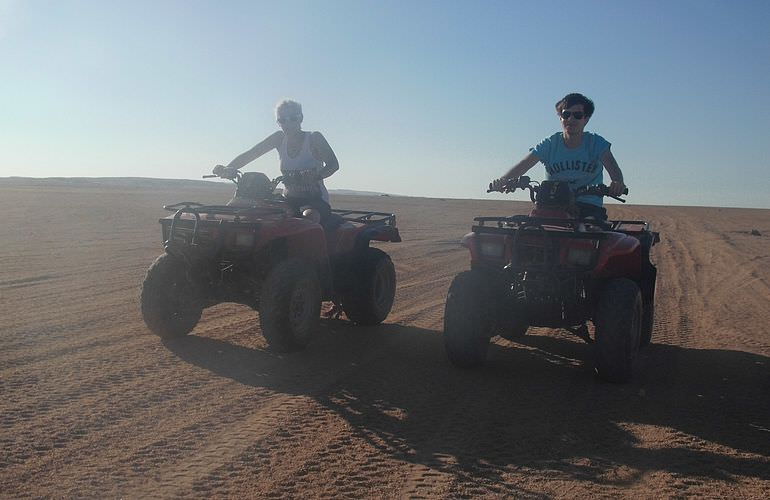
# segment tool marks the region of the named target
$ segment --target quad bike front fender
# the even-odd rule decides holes
[[[642,251],[640,243],[637,238],[620,233],[609,233],[602,241],[599,248],[599,253],[595,270],[595,277],[599,278],[622,277],[638,281],[642,278]]]
[[[280,224],[264,226],[256,250],[260,250],[263,247],[280,241],[285,253],[285,257],[312,260],[327,259],[326,237],[324,231],[319,225],[300,218],[287,218]]]

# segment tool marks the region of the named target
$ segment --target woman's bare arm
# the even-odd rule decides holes
[[[317,155],[317,158],[324,162],[324,166],[320,172],[321,178],[326,178],[330,176],[339,169],[339,163],[335,154],[325,138],[320,132],[313,132],[311,139],[314,151]]]
[[[284,133],[279,130],[272,134],[256,145],[247,151],[239,155],[230,162],[226,167],[234,169],[239,169],[268,152],[279,147]]]

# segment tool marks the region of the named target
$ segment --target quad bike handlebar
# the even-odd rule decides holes
[[[280,183],[287,181],[300,184],[315,181],[321,179],[317,171],[310,169],[286,172],[272,180],[273,184],[276,186]],[[214,169],[212,174],[201,176],[204,178],[215,178],[217,177],[231,180],[237,184],[243,173],[238,169],[225,167],[218,164]]]
[[[603,184],[592,186],[586,186],[575,191],[576,196],[583,195],[587,195],[604,196],[612,198],[624,203],[626,202],[626,200],[614,195],[609,194],[610,187]],[[628,195],[628,188],[625,188],[622,193],[624,195]]]
[[[238,185],[243,175],[239,169],[235,169],[224,167],[222,169],[214,168],[214,173],[201,176],[205,179],[210,178],[218,178],[227,179]],[[284,181],[284,176],[282,175],[271,180],[272,188],[275,189],[278,185]]]
[[[498,179],[490,183],[487,192],[492,192],[511,193],[518,189],[529,190],[531,200],[535,202],[537,192],[540,187],[538,181],[533,181],[527,176],[520,176],[522,177],[507,180],[502,182]],[[610,188],[603,184],[580,187],[574,192],[575,196],[588,195],[610,197],[624,203],[626,200],[610,194]],[[626,187],[622,194],[627,195],[629,191]]]
[[[489,185],[486,193],[493,192],[509,193],[513,192],[518,188],[520,189],[531,188],[535,185],[528,176],[521,176],[517,178],[507,179],[503,181],[500,179],[493,180]]]

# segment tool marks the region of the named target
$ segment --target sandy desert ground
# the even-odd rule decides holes
[[[518,343],[496,339],[487,366],[477,371],[456,370],[446,361],[441,334],[444,302],[451,277],[468,266],[466,251],[457,244],[475,215],[526,213],[529,203],[389,197],[334,196],[333,203],[340,208],[363,208],[397,212],[404,243],[383,245],[395,262],[399,280],[395,308],[385,324],[367,329],[325,319],[307,351],[282,356],[267,349],[254,311],[228,303],[208,309],[190,337],[164,344],[146,329],[139,314],[138,293],[146,268],[161,251],[159,218],[163,203],[186,200],[222,203],[231,192],[225,185],[172,187],[169,183],[128,186],[0,181],[0,497],[261,497],[268,498],[577,497],[770,497],[770,210],[611,205],[610,216],[651,220],[663,238],[653,254],[659,268],[658,305],[653,345],[641,352],[635,379],[625,386],[602,383],[593,376],[588,345],[564,332],[537,328]]]

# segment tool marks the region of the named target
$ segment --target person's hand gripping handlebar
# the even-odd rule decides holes
[[[523,176],[516,178],[506,178],[504,177],[493,180],[489,185],[487,192],[498,192],[507,193],[515,191],[515,189],[529,186],[530,182],[530,178],[527,176]]]

